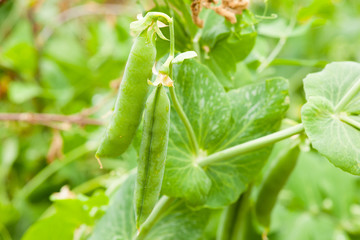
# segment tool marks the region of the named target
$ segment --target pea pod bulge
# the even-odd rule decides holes
[[[154,90],[149,97],[146,103],[144,119],[143,131],[138,162],[137,179],[135,189],[135,197],[136,221],[137,229],[147,219],[159,198],[164,172],[165,166],[165,162],[167,151],[170,122],[170,102],[163,86],[160,84]]]
[[[138,35],[131,49],[130,54],[125,69],[123,78],[119,90],[112,116],[96,154],[96,158],[109,157],[117,157],[127,150],[132,141],[140,122],[145,104],[147,95],[149,90],[149,86],[147,80],[151,78],[152,72],[152,68],[155,62],[156,53],[155,40],[155,31],[151,28],[147,28]]]

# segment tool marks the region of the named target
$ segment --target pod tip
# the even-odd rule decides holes
[[[100,169],[103,169],[103,166],[101,161],[97,153],[95,156],[99,165]]]

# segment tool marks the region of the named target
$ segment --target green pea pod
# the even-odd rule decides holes
[[[158,200],[160,193],[165,167],[165,162],[167,151],[170,122],[170,102],[163,86],[158,85],[150,95],[146,103],[144,121],[142,138],[141,142],[137,173],[137,180],[135,188],[135,193],[136,225],[138,229],[142,223],[146,220]]]
[[[107,157],[117,157],[127,150],[132,141],[140,122],[145,104],[146,98],[149,90],[149,86],[147,80],[151,78],[152,72],[152,68],[155,62],[156,53],[155,40],[155,31],[146,29],[137,37],[133,45],[126,65],[124,75],[119,90],[112,117],[96,153],[96,158]]]
[[[291,173],[295,167],[300,151],[299,146],[297,141],[296,144],[294,144],[284,153],[280,155],[275,164],[269,171],[265,177],[260,189],[257,199],[255,207],[255,211],[258,222],[268,230],[270,226],[271,214],[272,210],[276,204],[277,198],[281,190],[286,183]]]

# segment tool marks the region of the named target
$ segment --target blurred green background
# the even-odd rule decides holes
[[[134,168],[136,161],[136,151],[132,148],[123,156],[127,161],[108,159],[103,162],[105,168],[101,171],[93,155],[103,130],[99,125],[108,119],[108,114],[112,107],[132,42],[129,25],[138,14],[159,6],[175,5],[180,1],[142,1],[28,0],[2,0],[0,4],[0,239],[20,239],[32,223],[52,211],[50,197],[55,192],[59,192],[62,186],[67,185],[75,192],[90,196],[102,189],[107,191],[122,181],[120,176]],[[360,1],[354,0],[252,0],[250,10],[255,14],[257,36],[255,46],[249,56],[237,66],[241,86],[273,76],[282,76],[290,80],[291,107],[287,117],[300,122],[300,108],[305,101],[301,81],[308,73],[320,70],[326,63],[334,61],[360,61]],[[276,209],[274,229],[270,239],[360,239],[360,208],[359,179],[335,168],[315,152],[308,152],[301,155],[300,163],[282,194]],[[194,27],[179,21],[176,35],[185,39],[177,50],[192,50],[193,31]],[[43,121],[40,115],[24,115],[24,113],[60,114],[52,117],[59,119],[59,115],[66,115],[66,121]],[[183,5],[190,6],[190,1],[184,0]],[[106,196],[99,205],[106,205]]]

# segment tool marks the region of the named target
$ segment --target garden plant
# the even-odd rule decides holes
[[[153,239],[193,240],[200,239],[233,240],[333,239],[340,240],[360,239],[360,74],[360,25],[350,23],[360,21],[360,4],[355,1],[331,0],[296,1],[200,0],[167,0],[114,3],[110,1],[83,2],[74,7],[71,1],[28,2],[16,1],[0,2],[0,71],[1,128],[0,215],[0,240],[17,239],[32,240],[53,239],[128,240]],[[51,19],[51,11],[60,13]]]

